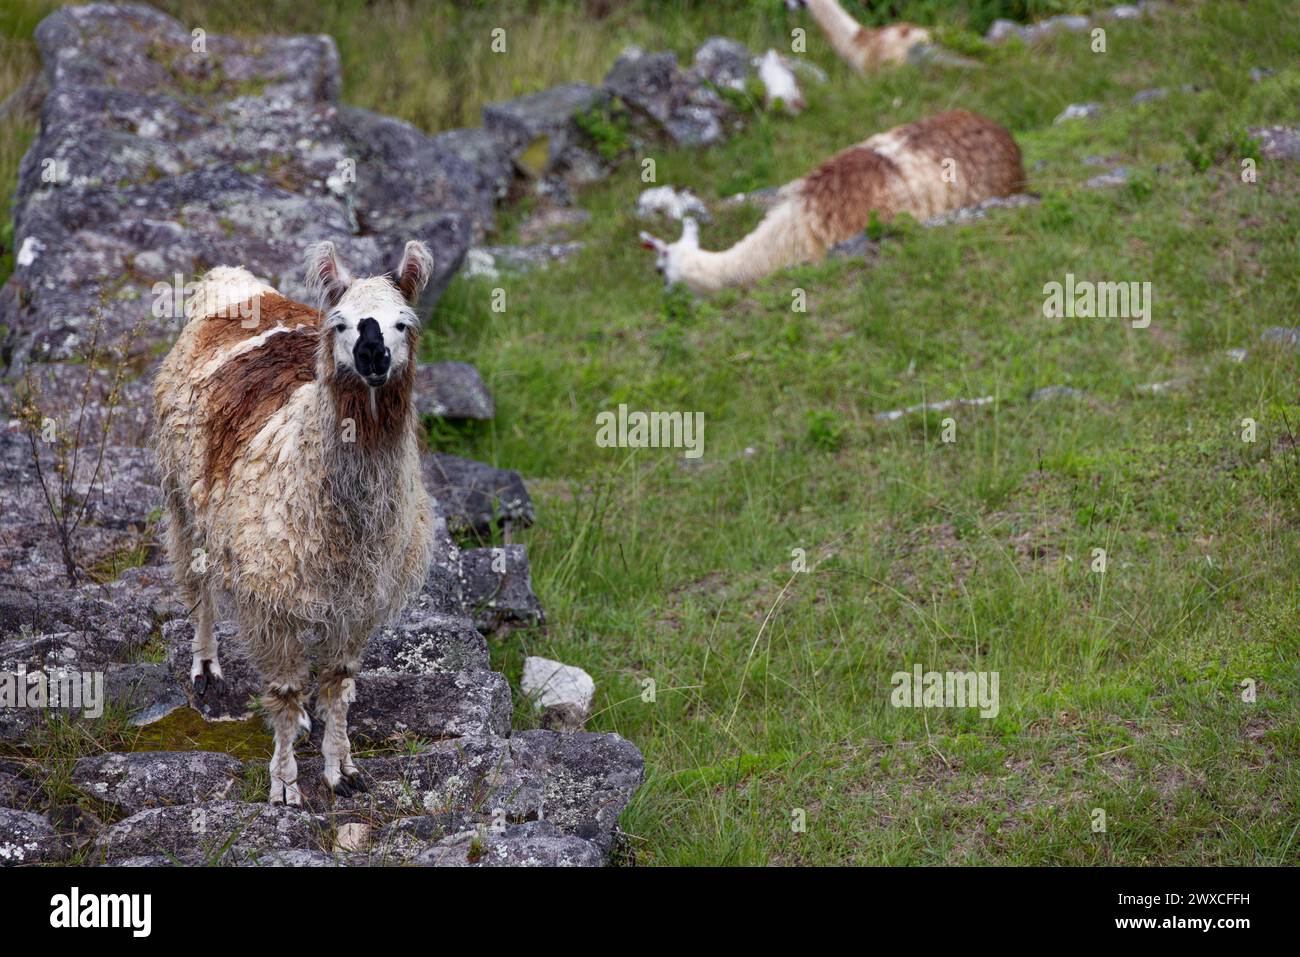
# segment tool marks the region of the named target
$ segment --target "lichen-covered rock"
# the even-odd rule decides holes
[[[356,699],[349,712],[349,728],[354,735],[378,742],[407,737],[428,740],[477,734],[508,735],[511,713],[510,689],[503,676],[495,672],[479,670],[422,675],[398,675],[361,673],[356,680]]]
[[[383,629],[369,640],[362,666],[368,673],[417,675],[487,669],[489,665],[486,643],[469,618],[433,613],[418,617],[409,613],[393,628]]]
[[[475,826],[475,822],[466,814],[455,812],[400,818],[385,825],[373,838],[367,853],[367,863],[374,865],[390,865],[410,863],[427,849],[430,845]]]
[[[41,787],[35,782],[26,777],[8,770],[0,770],[0,807],[37,813],[43,801]]]
[[[496,411],[493,398],[477,369],[468,364],[459,362],[443,362],[419,366],[416,372],[415,389],[417,407],[422,414],[430,414],[445,418],[458,419],[489,420],[495,417]]]
[[[422,467],[426,488],[440,504],[452,534],[490,535],[494,524],[507,522],[524,527],[531,526],[534,518],[532,502],[518,472],[500,469],[461,457],[436,452],[422,459]]]
[[[535,625],[545,620],[541,605],[532,589],[530,569],[525,546],[514,544],[491,548],[467,549],[461,552],[462,599],[466,613],[472,616],[477,627],[484,632],[496,631],[507,625]]]
[[[604,90],[630,107],[638,115],[649,119],[657,129],[675,143],[684,146],[707,146],[725,139],[728,125],[736,120],[734,112],[723,98],[698,76],[678,68],[676,56],[672,51],[652,54],[631,46],[617,59],[604,79]]]
[[[65,858],[69,851],[69,843],[41,815],[0,806],[0,867],[55,863]]]
[[[644,778],[644,761],[637,748],[617,735],[585,732],[567,733],[539,730],[515,733],[509,741],[513,768],[521,783],[506,806],[511,813],[528,818],[539,817],[609,850],[617,820]]]
[[[305,799],[315,806],[331,805],[336,815],[357,812],[369,819],[395,816],[439,815],[476,809],[487,815],[503,798],[499,792],[513,783],[508,738],[491,734],[473,734],[429,743],[417,754],[358,759],[356,763],[368,785],[368,792],[348,797],[334,797],[329,794],[321,776],[321,761],[314,758],[299,762],[299,779]]]
[[[90,857],[92,862],[109,863],[133,857],[158,855],[216,861],[233,852],[237,855],[273,851],[304,850],[325,851],[327,847],[327,823],[325,818],[297,808],[223,800],[143,810],[105,829],[95,840]]]
[[[104,674],[105,701],[125,709],[131,725],[146,726],[189,704],[185,687],[164,663],[129,663],[109,665]]]
[[[243,772],[243,763],[226,753],[188,751],[184,752],[147,752],[113,753],[83,758],[77,761],[73,769],[72,782],[85,793],[129,815],[148,808],[221,800],[230,796]]]
[[[715,36],[707,39],[695,52],[693,62],[693,73],[719,88],[743,91],[753,71],[753,54],[744,44],[726,37]]]
[[[527,175],[538,177],[575,171],[584,182],[600,176],[589,176],[589,171],[600,165],[582,144],[582,136],[575,123],[575,118],[602,103],[606,96],[602,90],[582,83],[571,83],[554,87],[538,93],[508,101],[489,104],[483,109],[484,129],[505,144],[511,160],[522,167]]]
[[[605,864],[605,855],[591,843],[542,821],[533,821],[522,824],[509,825],[499,830],[484,827],[459,833],[443,839],[414,858],[411,863],[420,866],[456,867],[467,866],[536,866],[540,867],[599,866]]]
[[[242,264],[290,296],[302,296],[301,256],[309,243],[330,238],[360,274],[388,270],[405,240],[420,238],[433,249],[436,268],[419,306],[429,309],[489,220],[496,189],[456,153],[402,121],[338,105],[339,63],[333,40],[324,36],[241,39],[207,35],[201,52],[191,49],[192,36],[177,20],[144,6],[92,4],[59,9],[38,26],[37,37],[50,87],[43,109],[42,132],[22,162],[15,214],[16,269],[0,297],[6,364],[70,357],[85,345],[101,316],[103,338],[125,348],[129,330],[137,330],[131,349],[139,354],[162,344],[180,328],[186,285],[214,264]]]
[[[1300,160],[1300,128],[1275,125],[1267,127],[1254,127],[1248,128],[1249,135],[1260,143],[1261,155],[1267,159]]]
[[[68,526],[77,525],[72,540],[77,561],[82,568],[110,565],[137,549],[147,550],[150,544],[149,521],[159,499],[151,455],[144,449],[114,445],[105,447],[102,459],[96,446],[86,442],[73,460],[71,455],[60,457],[53,443],[44,443],[38,434],[34,453],[27,435],[12,431],[0,431],[0,465],[6,477],[0,492],[0,567],[7,572],[0,588],[0,630],[7,632],[26,625],[48,629],[49,615],[41,612],[42,607],[55,611],[70,601],[70,596],[52,593],[67,584],[54,514],[68,515]],[[70,477],[65,501],[59,477],[61,465]]]

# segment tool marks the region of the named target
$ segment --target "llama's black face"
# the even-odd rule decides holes
[[[359,323],[357,340],[352,351],[354,368],[369,385],[376,387],[385,383],[391,367],[391,349],[385,345],[384,337],[377,322],[372,317],[366,317]]]

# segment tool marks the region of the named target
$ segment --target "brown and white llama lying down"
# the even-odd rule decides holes
[[[885,223],[903,211],[922,221],[939,213],[1022,191],[1025,181],[1020,152],[1009,132],[991,120],[963,110],[955,110],[889,130],[835,155],[808,175],[782,187],[776,203],[751,233],[723,252],[700,249],[696,221],[684,218],[682,238],[671,244],[642,231],[641,244],[656,252],[656,266],[667,284],[682,283],[699,293],[753,282],[787,266],[821,259],[831,246],[861,233],[874,214]]]
[[[240,640],[258,671],[275,746],[270,768],[270,803],[301,805],[293,741],[311,726],[306,707],[313,663],[319,677],[318,714],[324,718],[324,777],[335,794],[366,789],[351,756],[346,721],[365,644],[371,632],[397,615],[425,580],[432,550],[433,514],[419,470],[418,417],[411,400],[418,324],[412,305],[431,274],[433,259],[423,243],[409,242],[394,276],[354,279],[338,261],[332,243],[322,243],[308,251],[307,279],[320,296],[321,308],[288,300],[241,268],[217,267],[201,282],[189,320],[158,373],[155,386],[155,443],[162,476],[170,555],[185,601],[197,611],[191,677],[200,696],[222,676],[212,627],[219,601],[233,612]]]
[[[806,7],[821,28],[837,55],[859,73],[867,73],[886,65],[905,62],[912,47],[933,43],[928,30],[914,24],[903,22],[877,28],[863,27],[846,12],[836,0],[786,0],[789,8]]]

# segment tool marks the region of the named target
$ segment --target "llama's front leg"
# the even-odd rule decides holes
[[[318,702],[318,713],[324,717],[325,725],[322,744],[323,770],[326,783],[334,794],[345,797],[369,790],[366,782],[353,762],[347,730],[348,707],[355,695],[355,678],[360,664],[355,659],[343,663],[322,669]]]
[[[218,695],[223,690],[223,677],[218,656],[218,644],[214,634],[214,620],[213,601],[210,590],[204,583],[200,583],[194,635],[192,645],[192,661],[190,676],[196,695],[203,698],[210,686]]]
[[[303,801],[298,782],[298,770],[293,745],[300,734],[310,733],[311,721],[304,705],[306,698],[306,677],[304,673],[282,682],[268,681],[262,696],[262,703],[268,714],[274,737],[274,751],[270,764],[270,804],[301,806]]]

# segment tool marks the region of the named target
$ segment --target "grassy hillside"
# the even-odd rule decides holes
[[[648,779],[624,818],[638,862],[650,864],[1294,864],[1300,861],[1300,637],[1299,351],[1258,342],[1265,327],[1295,324],[1300,308],[1300,167],[1260,161],[1258,183],[1241,182],[1240,159],[1256,154],[1245,126],[1300,122],[1300,32],[1284,0],[1183,4],[1148,22],[1108,24],[1108,53],[1092,54],[1085,34],[985,50],[969,38],[997,12],[982,4],[902,3],[893,7],[943,29],[986,64],[980,71],[903,68],[863,81],[836,62],[808,19],[772,3],[622,3],[598,20],[583,4],[462,4],[414,14],[402,5],[345,3],[317,19],[284,2],[253,20],[242,3],[159,4],[210,28],[333,32],[343,53],[346,98],[434,129],[474,122],[481,102],[601,74],[626,42],[688,50],[716,32],[765,48],[801,24],[829,83],[804,86],[810,107],[799,119],[754,112],[746,132],[717,150],[656,152],[658,183],[692,187],[718,211],[701,240],[715,249],[746,233],[762,212],[715,202],[729,193],[783,183],[867,134],[956,105],[987,113],[1015,132],[1041,203],[964,226],[891,229],[874,257],[800,268],[707,301],[664,291],[636,237],[635,198],[644,186],[634,165],[577,197],[592,219],[571,232],[587,246],[573,261],[523,278],[456,280],[426,332],[428,355],[475,363],[498,399],[494,423],[435,429],[436,446],[523,471],[538,505],[538,525],[524,535],[549,625],[494,644],[494,664],[516,680],[526,653],[584,666],[599,684],[593,729],[619,731],[644,750]],[[705,458],[686,464],[677,451],[597,448],[595,415],[618,406],[705,413]],[[965,710],[893,709],[889,676],[913,667],[999,672],[1002,710],[992,721]],[[1070,273],[1082,279],[1150,281],[1155,305],[1148,329],[1117,319],[1045,319],[1043,286]],[[879,423],[873,414],[926,401],[990,395],[993,404]],[[9,21],[4,83],[14,83],[34,14]],[[1127,186],[1084,190],[1084,180],[1118,163],[1134,171]],[[1099,119],[1052,125],[1067,103],[1102,102]],[[484,31],[502,22],[514,51],[492,58]],[[0,155],[10,182],[22,129],[9,128]],[[1062,384],[1083,395],[1031,402],[1034,390]],[[503,217],[502,243],[530,213],[527,204]],[[1135,107],[1131,94],[1161,85],[1169,98]],[[792,549],[806,550],[808,572],[792,572]],[[806,290],[807,313],[792,312],[792,290]],[[506,312],[489,308],[495,286],[506,289]],[[1241,440],[1244,418],[1257,421],[1256,442]],[[1242,680],[1255,681],[1257,701],[1241,701]],[[1096,548],[1107,552],[1105,573],[1092,571]],[[1252,66],[1277,70],[1254,84]]]

